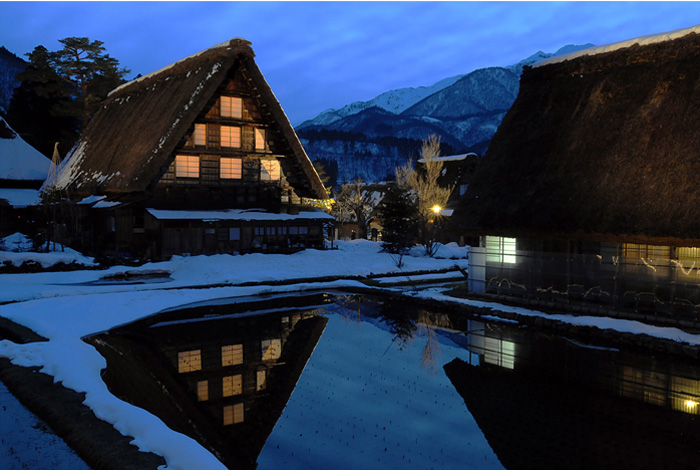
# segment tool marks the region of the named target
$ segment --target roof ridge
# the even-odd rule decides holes
[[[108,93],[108,98],[126,89],[153,78],[177,66],[210,52],[220,49],[237,49],[246,50],[254,57],[255,55],[252,49],[252,42],[240,37],[236,37],[208,48],[204,49],[163,67],[155,71],[131,80],[118,86]]]

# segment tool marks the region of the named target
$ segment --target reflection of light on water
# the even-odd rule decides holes
[[[622,372],[621,395],[640,400],[659,406],[666,407],[689,414],[700,414],[699,400],[700,396],[700,380],[689,378],[674,376],[657,372],[645,371],[631,367],[625,367]],[[690,400],[689,396],[695,398]]]

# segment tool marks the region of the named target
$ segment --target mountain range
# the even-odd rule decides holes
[[[460,153],[470,151],[483,155],[504,116],[517,97],[520,76],[524,67],[545,59],[565,54],[593,46],[593,44],[565,46],[553,53],[539,52],[511,66],[482,68],[469,73],[444,79],[428,87],[404,88],[385,92],[370,100],[351,103],[339,109],[330,109],[299,125],[296,129],[310,158],[333,170],[328,175],[338,183],[360,178],[367,182],[381,181],[391,176],[395,167],[403,165],[408,158],[417,159],[422,140],[433,134],[439,135],[444,145],[443,152]]]

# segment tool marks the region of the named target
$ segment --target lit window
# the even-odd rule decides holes
[[[256,385],[256,391],[260,391],[266,389],[267,371],[264,369],[259,369],[260,370],[257,370],[256,378],[257,376]]]
[[[634,258],[663,259],[670,259],[670,246],[661,246],[641,244],[623,243],[622,252],[623,257]]]
[[[242,119],[242,98],[238,97],[232,97],[222,96],[220,102],[221,108],[220,113],[222,117],[226,117],[238,119]]]
[[[244,411],[243,402],[238,404],[225,406],[223,408],[223,424],[228,425],[240,423],[244,421]]]
[[[199,146],[206,146],[206,124],[195,124],[194,132],[193,137],[194,141],[194,145]]]
[[[239,227],[233,227],[229,229],[229,240],[235,241],[239,241],[241,236]]]
[[[516,263],[516,238],[510,238],[491,236],[485,236],[486,262],[505,263]]]
[[[220,158],[220,179],[242,179],[242,160],[239,158]]]
[[[254,133],[255,137],[255,146],[256,150],[261,151],[266,150],[266,130],[262,128],[256,128]]]
[[[241,344],[237,344],[235,345],[230,345],[222,346],[221,350],[222,358],[222,365],[223,367],[241,364],[243,363],[243,348]]]
[[[236,126],[224,126],[223,124],[220,128],[220,138],[221,146],[223,147],[240,148],[241,144],[241,128]]]
[[[222,396],[227,397],[242,394],[242,375],[238,374],[233,376],[227,376],[223,377],[222,382]]]
[[[199,157],[195,156],[191,156],[177,155],[175,163],[175,171],[176,177],[185,178],[199,178]]]
[[[261,177],[260,177],[262,181],[275,181],[280,180],[280,165],[279,161],[275,160],[261,160]]]
[[[278,359],[281,354],[281,339],[268,339],[261,341],[262,356],[262,360],[271,360]]]
[[[178,352],[178,369],[179,373],[183,373],[201,370],[201,350],[193,350],[189,351]]]
[[[208,381],[204,380],[206,381],[198,381],[197,384],[197,389],[198,401],[207,401],[209,396],[208,391]]]

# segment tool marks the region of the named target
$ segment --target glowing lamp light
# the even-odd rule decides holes
[[[439,215],[442,210],[442,207],[436,204],[431,209],[435,215]]]
[[[686,400],[685,403],[685,405],[688,409],[693,410],[698,404],[698,402],[691,400]]]

